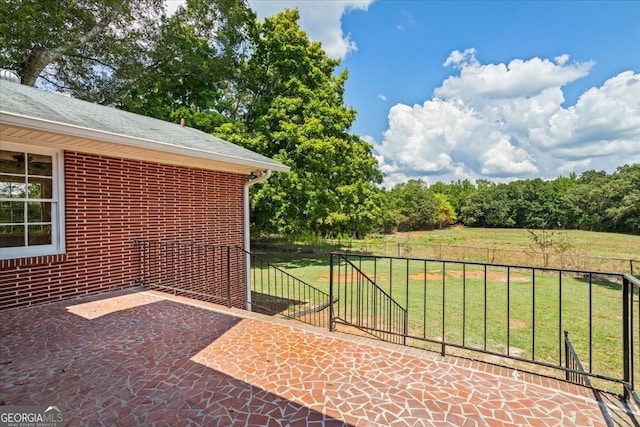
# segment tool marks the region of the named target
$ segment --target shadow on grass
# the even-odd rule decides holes
[[[258,258],[268,263],[274,264],[283,269],[289,269],[316,266],[324,266],[328,268],[330,264],[330,259],[328,254],[310,253],[284,252],[269,250],[256,249],[251,252]],[[259,264],[255,266],[259,267]]]
[[[591,284],[610,290],[617,291],[622,291],[622,276],[611,276],[598,273],[594,273],[591,278]],[[576,280],[583,283],[590,284],[590,279],[589,274],[576,274],[571,276]]]
[[[286,312],[292,306],[300,306],[308,304],[308,302],[296,299],[291,299],[252,291],[251,294],[253,310],[255,312],[272,316]]]

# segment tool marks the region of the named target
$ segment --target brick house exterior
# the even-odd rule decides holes
[[[0,80],[0,154],[0,212],[0,277],[0,311],[139,285],[139,253],[133,240],[190,242],[243,247],[247,244],[248,188],[250,177],[272,170],[287,171],[286,166],[196,130],[50,93]],[[244,258],[236,257],[230,266],[236,271],[230,292],[235,306],[243,307],[248,298]],[[55,172],[36,172],[41,163],[44,170]]]

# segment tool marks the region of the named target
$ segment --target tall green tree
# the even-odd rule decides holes
[[[437,193],[434,194],[437,205],[437,208],[435,220],[435,227],[441,229],[455,223],[457,216],[455,210],[445,194]]]
[[[465,198],[461,208],[460,214],[465,225],[481,227],[496,228],[502,227],[509,228],[516,226],[516,222],[513,217],[512,201],[509,189],[507,184],[496,184],[489,181],[482,180],[482,182],[478,182],[478,190]]]
[[[18,72],[24,85],[33,85],[40,79],[48,85],[60,90],[67,91],[77,97],[105,104],[110,103],[135,80],[149,65],[149,51],[154,47],[161,17],[164,13],[164,0],[158,0],[60,0],[54,1],[28,0],[4,1],[0,1],[0,66]]]
[[[618,168],[611,178],[611,181],[608,186],[613,197],[611,198],[610,203],[606,210],[606,214],[611,218],[613,231],[630,232],[640,234],[640,164],[635,164],[631,165],[625,165]]]
[[[434,193],[446,195],[448,201],[458,214],[460,211],[461,203],[464,198],[476,191],[475,185],[468,179],[452,181],[448,184],[437,182],[429,187]]]
[[[435,194],[443,194],[447,196],[447,200],[451,205],[455,212],[455,221],[459,221],[461,219],[460,215],[465,198],[476,192],[476,187],[472,182],[467,179],[461,180],[460,179],[456,181],[452,181],[448,184],[439,181],[429,187]]]
[[[189,125],[210,133],[222,124],[239,119],[239,112],[243,107],[238,92],[238,77],[249,53],[248,42],[255,23],[255,15],[244,0],[188,0],[184,5],[179,7],[175,14],[163,20],[158,37],[158,44],[149,52],[150,64],[146,73],[118,103],[119,107],[133,112],[171,121],[184,117]]]
[[[424,181],[412,179],[405,183],[398,184],[391,189],[389,195],[395,208],[399,215],[398,220],[398,230],[403,231],[426,230],[432,229],[437,225],[440,205],[439,201],[435,194],[430,190]]]
[[[596,231],[606,231],[640,233],[640,164],[620,166],[613,174],[609,175],[603,171],[586,171],[577,179],[575,187],[565,197],[565,201],[568,207],[567,211],[572,227]]]
[[[344,85],[347,78],[347,71],[335,72],[340,62],[328,57],[319,43],[310,41],[298,24],[299,15],[296,10],[287,10],[258,24],[252,38],[251,55],[247,62],[238,91],[246,100],[240,122],[221,126],[218,130],[219,135],[289,165],[292,171],[286,174],[276,174],[269,180],[253,189],[252,202],[254,224],[260,232],[293,234],[309,230],[322,235],[343,234],[362,235],[383,227],[390,215],[383,210],[382,191],[376,186],[383,180],[370,144],[349,132],[357,113],[344,105]]]

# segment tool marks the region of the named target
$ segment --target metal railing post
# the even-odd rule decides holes
[[[408,314],[408,306],[404,313],[404,319],[403,338],[403,345],[407,346],[408,326],[408,321],[409,323]]]
[[[565,359],[565,367],[568,368],[573,368],[571,367],[570,366],[570,351],[568,347],[568,332],[566,329],[564,332],[564,337]],[[565,379],[570,382],[571,376],[570,378],[571,373],[567,370],[566,372],[565,370]]]
[[[330,253],[330,267],[329,290],[329,331],[333,332],[335,330],[333,322],[334,318],[334,308],[333,306],[334,302],[333,298],[334,282],[334,255]]]
[[[230,248],[231,247],[227,246],[227,278],[227,297],[228,299],[227,304],[229,308],[232,306],[231,299],[231,265],[230,252]]]
[[[629,384],[631,379],[630,362],[631,364],[630,356],[631,352],[630,333],[630,324],[629,312],[630,300],[629,296],[631,288],[629,279],[627,277],[623,277],[623,305],[622,309],[623,333],[623,380]],[[623,388],[624,397],[627,401],[630,398],[629,393],[626,387]]]

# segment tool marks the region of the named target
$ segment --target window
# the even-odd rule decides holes
[[[3,142],[0,148],[0,259],[59,254],[64,252],[62,161],[62,154],[57,150]]]

